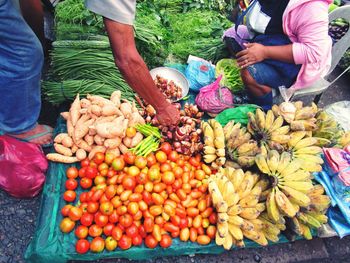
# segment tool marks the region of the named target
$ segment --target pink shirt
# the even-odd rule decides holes
[[[295,82],[290,89],[294,89],[295,90],[304,88],[312,84],[318,79],[326,75],[327,74],[331,64],[331,55],[332,41],[328,34],[328,7],[332,0],[290,0],[290,1],[283,15],[283,30],[293,43],[293,56],[296,64],[302,64],[302,66]]]

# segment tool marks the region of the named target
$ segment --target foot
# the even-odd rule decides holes
[[[11,135],[11,136],[19,139],[22,140],[41,145],[49,144],[52,143],[53,128],[49,126],[45,125],[42,125],[38,124],[32,129],[26,132],[19,134]],[[39,135],[39,136],[36,137],[36,135]],[[34,138],[29,138],[32,137]]]

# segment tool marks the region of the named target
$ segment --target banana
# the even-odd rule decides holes
[[[219,231],[216,231],[216,234],[215,241],[217,245],[222,246],[224,244],[225,238],[220,236],[219,233]]]
[[[249,141],[241,145],[237,148],[237,151],[238,155],[247,155],[247,153],[248,153],[252,152],[250,153],[254,154],[254,150],[257,148],[257,144],[256,141],[252,140]]]
[[[250,167],[254,165],[255,163],[255,157],[253,156],[240,156],[239,158],[238,156],[237,163],[242,167]]]
[[[224,200],[228,200],[235,194],[235,190],[233,184],[229,181],[227,181],[224,186],[224,188],[222,194]]]
[[[278,116],[273,123],[269,131],[272,132],[281,127],[282,127],[284,120],[282,116]]]
[[[322,185],[320,184],[316,184],[318,185],[314,185],[314,186],[308,193],[309,196],[316,196],[324,194],[324,189]]]
[[[285,195],[285,194],[281,192],[277,187],[275,196],[276,202],[280,210],[281,209],[287,216],[292,217],[294,217],[298,211],[297,211],[289,200]]]
[[[290,173],[290,174],[284,176],[283,179],[285,181],[306,181],[310,179],[311,177],[309,172],[304,170],[299,170],[294,173]]]
[[[272,126],[273,123],[275,119],[273,112],[270,110],[269,110],[266,115],[265,124],[264,129],[267,131],[269,131]]]
[[[289,139],[290,141],[290,137],[289,135],[277,134],[272,134],[271,136],[271,140],[275,142],[280,144],[284,144],[288,143]]]
[[[225,142],[224,137],[215,137],[214,141],[214,145],[217,149],[224,148],[225,148]]]
[[[274,174],[276,172],[279,162],[280,155],[279,154],[276,150],[272,150],[268,152],[267,159],[266,158],[267,164],[271,173]]]
[[[226,222],[222,223],[217,223],[217,230],[219,234],[219,236],[223,238],[226,237],[227,233],[228,235],[228,223]]]
[[[231,249],[231,248],[233,244],[233,239],[231,235],[229,234],[227,235],[226,235],[223,245],[224,249],[228,250]]]
[[[297,213],[297,218],[304,224],[314,228],[318,228],[321,227],[321,223],[316,219],[310,215],[306,213],[302,213],[301,212]]]
[[[225,164],[226,160],[226,158],[224,157],[220,157],[216,159],[215,162],[219,167],[223,166]]]
[[[238,204],[239,205],[234,205],[229,207],[227,213],[230,216],[235,216],[239,214],[242,210],[242,206]]]
[[[297,110],[295,114],[295,120],[304,120],[309,119],[314,117],[316,113],[312,107],[304,107],[302,108]]]
[[[257,124],[259,129],[262,130],[264,130],[265,126],[265,113],[259,108],[258,108],[255,113],[256,119]]]
[[[281,176],[283,176],[283,177],[292,173],[294,173],[298,170],[299,170],[301,166],[301,162],[298,160],[296,159],[290,162],[289,163],[282,171],[280,171]]]
[[[233,184],[235,189],[237,190],[238,188],[241,184],[242,183],[245,176],[245,175],[242,169],[238,169],[233,171],[232,176],[233,177],[229,178],[230,180]]]
[[[248,174],[246,171],[245,176],[243,181],[237,190],[238,196],[239,194],[240,199],[242,199],[248,195],[252,189],[254,185],[256,178],[253,174]]]
[[[288,142],[289,147],[292,148],[303,138],[306,136],[306,132],[304,131],[295,131],[291,133],[290,134],[290,140]]]
[[[262,246],[266,246],[268,245],[268,241],[265,236],[263,231],[259,231],[261,232],[258,232],[259,238],[254,240],[254,242],[255,242]]]
[[[241,229],[235,224],[230,224],[229,222],[228,227],[229,232],[233,237],[234,239],[239,240],[243,240],[243,233]]]
[[[219,157],[225,157],[226,152],[225,154],[225,148],[220,148],[222,149],[217,149],[216,151],[216,155]]]
[[[280,214],[275,198],[275,191],[273,188],[271,192],[268,196],[266,201],[267,213],[270,219],[276,222],[280,220]]]
[[[243,223],[241,229],[245,231],[250,231],[254,230],[254,225],[248,220],[243,220]]]
[[[204,162],[209,164],[215,161],[217,157],[217,155],[215,154],[205,154],[203,157]]]
[[[318,141],[314,144],[320,147],[324,147],[330,145],[331,145],[332,141],[331,143],[331,140],[325,138],[317,137],[312,137],[314,138]]]
[[[282,190],[286,195],[292,202],[305,207],[309,205],[311,201],[309,197],[305,194],[292,188],[285,185],[280,187]]]
[[[257,219],[253,219],[249,221],[254,225],[254,229],[258,230],[258,231],[262,230],[265,226],[262,220],[258,218]]]
[[[276,118],[279,116],[280,116],[280,111],[278,105],[273,105],[271,109],[272,112]]]
[[[279,128],[274,130],[271,134],[271,136],[278,135],[284,135],[289,134],[287,133],[291,130],[290,129],[289,125],[284,125],[286,126],[283,126]]]
[[[308,163],[310,162],[311,163],[323,164],[323,160],[320,156],[307,154],[294,154],[296,158],[301,159],[305,162]]]
[[[259,217],[257,216],[259,216],[261,212],[256,208],[243,208],[243,209],[239,215],[243,218],[246,219],[250,220],[251,219],[255,219]]]
[[[237,226],[242,227],[244,226],[244,219],[241,217],[237,215],[230,215],[228,219],[228,223],[231,224],[233,224]]]
[[[243,235],[249,239],[253,240],[254,241],[259,239],[260,237],[259,233],[257,231],[253,230],[247,231],[248,230],[243,230]]]
[[[318,221],[322,224],[324,224],[328,222],[328,218],[327,216],[323,214],[310,211],[310,212],[307,213],[309,214]]]
[[[294,104],[294,105],[297,110],[301,110],[299,109],[303,108],[303,102],[301,101],[297,101],[292,103]]]
[[[296,154],[301,154],[316,155],[322,153],[322,148],[321,148],[317,146],[307,146],[309,147],[302,148],[295,151]]]
[[[218,221],[216,222],[223,223],[228,222],[229,217],[227,213],[218,213],[217,215],[218,217]]]
[[[208,155],[215,155],[216,153],[216,149],[214,147],[210,146],[204,146],[204,147],[203,149],[205,154]]]
[[[291,155],[287,152],[283,152],[280,156],[278,165],[277,170],[278,173],[280,173],[287,167],[291,160]]]
[[[312,235],[311,231],[309,227],[301,223],[300,224],[302,235],[303,235],[305,239],[310,240],[312,239]]]
[[[313,188],[312,182],[310,181],[286,181],[282,183],[281,184],[281,188],[283,184],[283,186],[287,186],[303,193],[307,193],[309,191]]]
[[[255,161],[257,165],[260,170],[261,171],[266,174],[271,174],[271,172],[269,168],[265,158],[262,154],[258,154],[255,159]]]
[[[235,192],[229,199],[225,199],[227,200],[227,204],[229,208],[236,205],[239,201],[240,198],[238,194]]]
[[[224,127],[223,130],[225,137],[226,142],[230,137],[231,134],[233,130],[234,124],[235,124],[233,120],[229,121]]]
[[[309,206],[312,209],[314,209],[318,211],[322,211],[326,210],[329,206],[331,202],[329,197],[325,195],[320,195],[316,196],[309,196],[311,200],[311,202]]]
[[[265,203],[258,203],[255,207],[259,212],[260,210],[260,213],[266,210],[266,206]]]
[[[317,139],[316,139],[313,137],[308,137],[303,139],[302,139],[297,143],[296,144],[294,147],[295,151],[296,150],[310,146],[315,145],[317,143]]]

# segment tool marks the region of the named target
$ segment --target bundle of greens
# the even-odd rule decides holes
[[[232,92],[236,92],[241,90],[244,88],[242,80],[240,76],[240,69],[234,59],[221,59],[216,65],[216,76],[222,75],[222,79],[220,83],[221,85],[226,87],[230,89]]]

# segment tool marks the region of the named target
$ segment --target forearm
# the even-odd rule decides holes
[[[265,59],[270,59],[277,60],[290,63],[295,63],[294,60],[293,55],[292,44],[288,44],[290,45],[276,46],[265,46]]]

